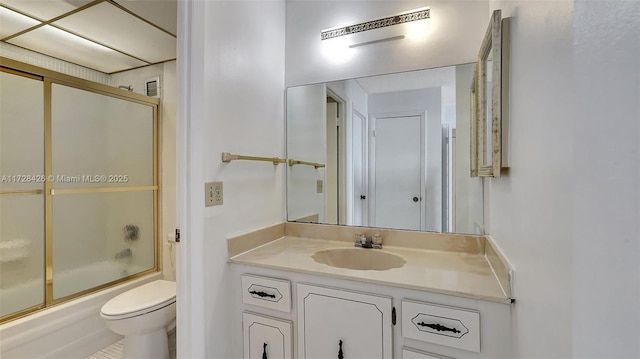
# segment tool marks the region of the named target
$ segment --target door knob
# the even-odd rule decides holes
[[[418,202],[419,200],[419,198],[414,196],[413,198],[413,202]]]

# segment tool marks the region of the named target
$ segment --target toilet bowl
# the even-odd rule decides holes
[[[123,359],[169,359],[167,328],[175,321],[176,313],[176,283],[164,280],[156,280],[125,292],[109,300],[101,309],[101,316],[105,321],[106,325],[114,332],[124,336]]]

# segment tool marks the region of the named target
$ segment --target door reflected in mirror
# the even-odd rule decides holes
[[[442,232],[484,234],[482,179],[471,175],[470,147],[471,143],[471,85],[474,78],[474,64],[462,65],[293,87],[287,89],[287,157],[292,160],[323,164],[324,167],[297,165],[289,165],[287,172],[287,220],[293,221]]]

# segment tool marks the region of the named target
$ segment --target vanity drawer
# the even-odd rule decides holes
[[[291,286],[290,281],[245,274],[241,275],[242,287],[242,291],[243,303],[262,307],[284,312],[291,312]]]
[[[479,312],[465,309],[443,306],[434,304],[403,300],[402,303],[402,334],[404,337],[465,350],[475,352],[480,352],[480,339]]]
[[[403,348],[402,351],[402,359],[451,359],[451,358],[429,353],[424,352],[409,348]]]

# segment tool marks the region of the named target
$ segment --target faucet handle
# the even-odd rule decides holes
[[[382,236],[380,234],[376,233],[372,235],[372,243],[375,245],[381,245],[382,243]]]

